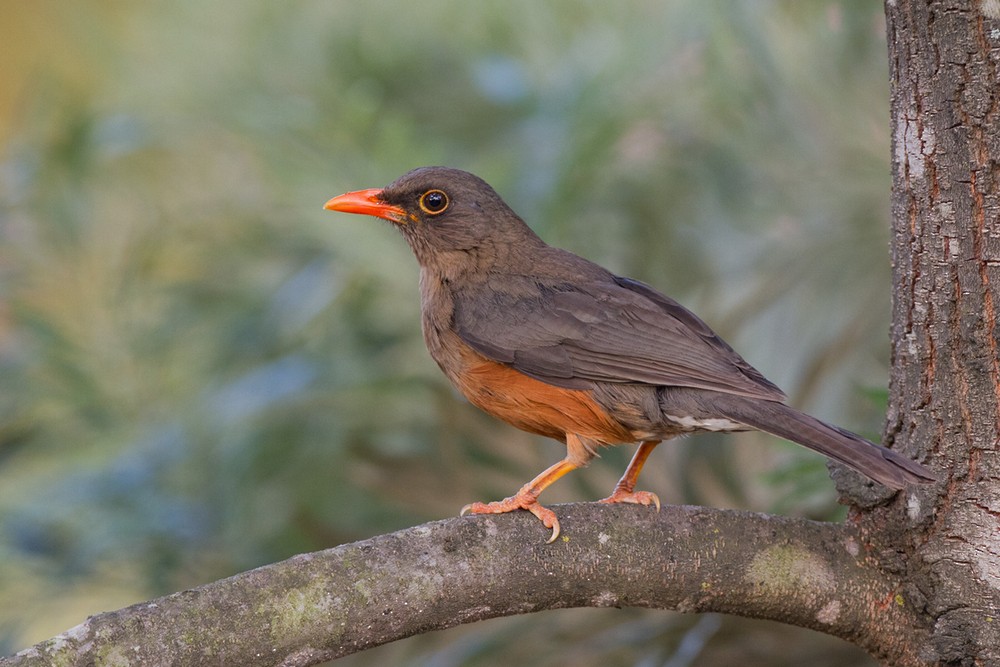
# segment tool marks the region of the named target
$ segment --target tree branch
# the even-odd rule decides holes
[[[886,647],[883,642],[916,625],[915,617],[894,580],[878,569],[850,527],[739,511],[666,505],[659,514],[648,508],[591,504],[557,506],[564,537],[549,546],[539,522],[526,513],[458,518],[431,523],[320,552],[299,556],[187,591],[91,617],[81,625],[0,662],[2,666],[122,664],[163,665],[311,665],[419,633],[484,619],[563,607],[641,606],[692,612],[723,612],[776,620],[812,628],[850,640],[885,658],[909,649]]]

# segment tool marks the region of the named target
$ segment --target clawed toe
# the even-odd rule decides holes
[[[654,505],[658,512],[661,508],[661,504],[658,497],[655,493],[646,491],[628,491],[617,489],[608,497],[598,502],[610,504],[615,503],[628,503],[644,505]]]
[[[500,501],[496,501],[488,503],[476,502],[465,505],[460,512],[460,517],[469,514],[500,514],[522,509],[530,512],[539,519],[546,528],[551,529],[552,533],[546,543],[552,543],[558,538],[561,529],[558,519],[553,511],[540,505],[537,500],[526,496],[515,495]]]

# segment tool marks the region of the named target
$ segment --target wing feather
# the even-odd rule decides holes
[[[454,325],[459,336],[481,354],[550,384],[571,388],[588,388],[595,382],[635,383],[703,388],[735,394],[781,400],[784,394],[737,354],[698,317],[673,300],[637,280],[615,277],[597,282],[542,284],[528,277],[502,277],[504,290],[485,282],[479,290],[471,288],[455,294]]]

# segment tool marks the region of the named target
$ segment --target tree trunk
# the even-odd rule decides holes
[[[896,570],[908,583],[901,595],[925,614],[929,633],[922,656],[929,664],[1000,665],[1000,463],[997,452],[1000,418],[1000,364],[997,323],[1000,250],[1000,1],[886,1],[890,64],[893,153],[892,237],[893,283],[892,368],[885,443],[936,463],[935,469],[948,471],[939,497],[902,493],[894,504],[858,514],[862,528],[876,546],[883,566]],[[900,641],[922,641],[918,632]]]

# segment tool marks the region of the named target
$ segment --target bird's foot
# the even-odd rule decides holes
[[[630,503],[644,505],[654,505],[659,512],[661,504],[657,495],[653,492],[628,490],[623,488],[616,487],[611,495],[598,502],[610,504],[615,503]]]
[[[560,525],[555,513],[539,504],[536,497],[522,491],[515,495],[502,500],[487,503],[475,502],[464,506],[461,510],[460,515],[473,514],[500,514],[522,509],[530,512],[541,521],[546,528],[551,529],[552,533],[546,543],[552,543],[557,539],[560,533]]]

